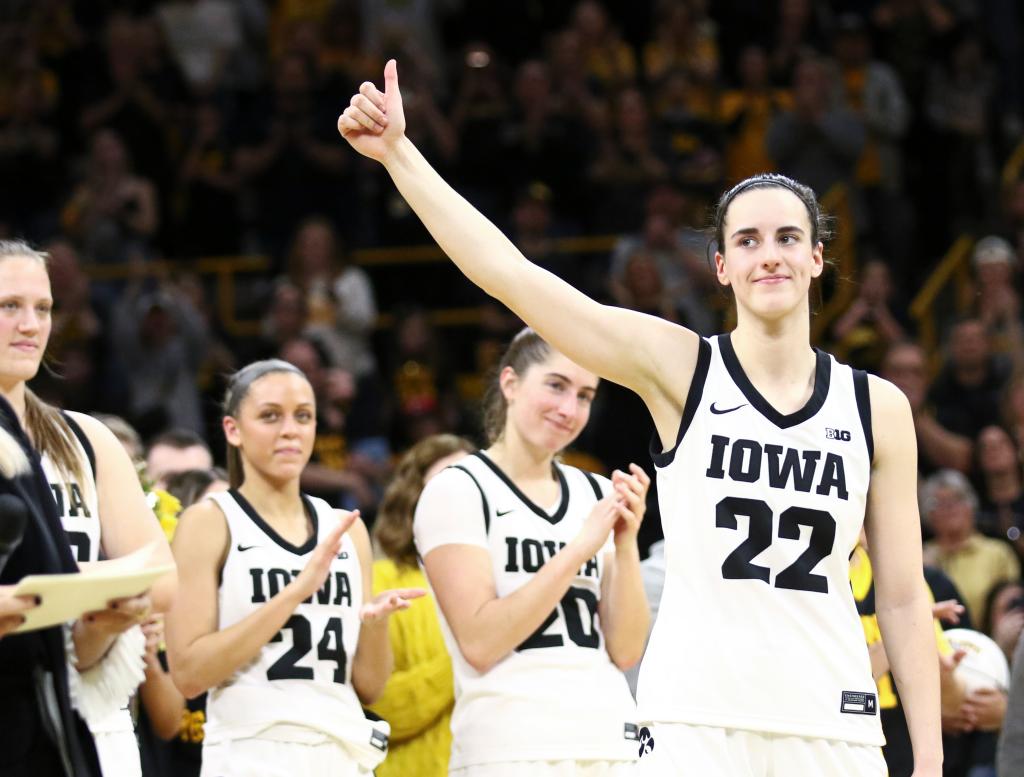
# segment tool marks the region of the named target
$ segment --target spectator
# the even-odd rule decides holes
[[[972,438],[957,433],[944,426],[937,418],[934,410],[927,400],[929,386],[927,360],[922,347],[912,343],[897,343],[889,349],[883,361],[881,375],[901,389],[908,399],[913,414],[919,450],[918,468],[920,473],[926,475],[940,469],[951,468],[963,472],[970,471],[972,460]]]
[[[1004,542],[983,536],[978,532],[975,521],[978,508],[978,499],[971,485],[963,474],[954,470],[942,470],[927,479],[923,486],[921,503],[924,520],[935,536],[924,545],[924,559],[926,564],[941,569],[949,576],[963,596],[963,601],[974,621],[984,622],[988,614],[985,609],[986,598],[995,585],[1002,581],[1019,579],[1021,572],[1020,563],[1012,549]]]
[[[377,777],[442,777],[447,774],[451,739],[450,722],[454,699],[451,659],[445,647],[435,603],[426,597],[389,621],[389,634],[396,665],[381,696],[370,708],[392,724],[388,758],[377,770]],[[465,440],[451,434],[425,438],[403,455],[385,494],[373,530],[373,539],[383,558],[378,558],[373,565],[374,592],[396,587],[427,588],[426,579],[419,565],[413,538],[413,516],[420,492],[433,476],[476,449]]]
[[[204,731],[206,704],[206,693],[187,700],[173,683],[168,670],[162,618],[153,618],[143,626],[147,636],[145,679],[140,688],[140,707],[137,725],[144,776],[199,777],[201,765],[201,747]],[[167,492],[177,500],[177,513],[215,492],[227,490],[229,486],[226,472],[218,468],[184,470],[168,476],[165,484]]]
[[[975,443],[978,476],[981,484],[981,502],[977,517],[978,529],[988,536],[1007,540],[1014,546],[1020,556],[1024,558],[1024,482],[1019,449],[1010,434],[1000,426],[991,425],[982,429]]]
[[[174,243],[177,251],[185,256],[226,255],[237,253],[240,246],[241,223],[239,213],[239,179],[231,153],[231,146],[221,109],[214,102],[206,101],[196,106],[185,149],[184,160],[179,170],[178,191],[183,201],[175,232],[178,238]]]
[[[579,35],[583,60],[589,77],[600,85],[605,94],[610,94],[624,87],[632,85],[637,75],[637,64],[634,52],[621,38],[618,32],[610,22],[603,6],[595,0],[580,0],[574,8],[571,26]]]
[[[872,56],[871,41],[863,18],[855,14],[843,14],[839,19],[832,46],[846,107],[862,120],[866,131],[865,143],[855,168],[855,180],[865,197],[867,223],[863,228],[876,236],[877,243],[888,247],[892,255],[908,255],[912,236],[912,208],[904,194],[904,165],[902,145],[911,119],[910,107],[898,76],[892,67]]]
[[[309,217],[301,224],[294,238],[289,252],[287,266],[288,278],[304,294],[308,312],[307,331],[319,340],[327,352],[330,365],[350,371],[359,380],[375,372],[376,364],[368,339],[377,318],[377,310],[373,287],[366,272],[349,261],[334,227],[323,217]]]
[[[85,177],[75,188],[69,201],[60,215],[65,230],[77,240],[90,260],[100,263],[126,263],[133,251],[145,252],[159,225],[159,197],[152,181],[134,174],[127,150],[118,134],[111,129],[102,129],[93,136]]]
[[[988,604],[989,616],[983,631],[995,641],[1003,651],[1008,661],[1012,662],[1014,650],[1024,630],[1024,582],[1016,579],[999,584],[990,592]]]
[[[162,0],[158,6],[157,15],[174,57],[194,94],[207,96],[213,94],[221,83],[231,59],[242,42],[243,31],[238,4],[224,0]]]
[[[105,61],[94,79],[90,78],[78,119],[81,131],[88,137],[104,129],[113,130],[122,141],[139,175],[160,185],[165,184],[170,168],[168,161],[175,107],[184,99],[184,86],[177,71],[163,56],[162,39],[150,23],[121,12],[110,15],[104,31]]]
[[[242,193],[255,199],[254,226],[269,251],[277,254],[305,217],[326,203],[337,203],[339,213],[345,209],[340,204],[348,191],[341,185],[348,167],[347,157],[334,142],[334,122],[318,109],[315,78],[309,57],[292,52],[278,62],[274,73],[271,94],[257,101],[250,114],[243,117],[243,130],[236,143],[238,148],[233,163],[245,188]]]
[[[837,183],[852,183],[856,163],[863,149],[865,134],[863,122],[847,109],[834,103],[831,86],[823,61],[809,56],[796,66],[793,78],[793,109],[776,116],[769,127],[766,138],[766,148],[781,172],[808,185],[822,197]]]
[[[615,100],[609,128],[600,137],[600,146],[587,174],[590,181],[594,184],[597,212],[594,216],[608,230],[635,229],[642,219],[641,209],[644,194],[649,187],[668,179],[670,170],[664,159],[665,152],[651,125],[649,109],[644,94],[637,89],[627,88],[618,94]]]
[[[360,433],[380,439],[378,429],[367,435],[367,427],[374,427],[371,417],[376,411],[375,397],[357,397],[357,385],[351,373],[337,367],[330,367],[316,344],[308,339],[298,338],[282,344],[279,357],[302,370],[313,389],[317,414],[317,431],[310,460],[302,474],[300,482],[304,491],[324,499],[333,506],[358,506],[367,516],[372,516],[377,499],[370,482],[377,469],[366,457],[353,456]]]
[[[975,307],[976,314],[986,326],[991,337],[994,351],[1009,358],[1017,369],[1024,367],[1024,334],[1022,330],[1020,297],[1017,291],[1017,256],[1009,242],[999,236],[991,235],[980,239],[973,249],[972,260],[977,287]]]
[[[55,368],[37,377],[33,385],[44,399],[61,407],[74,406],[82,410],[93,410],[104,406],[107,363],[101,309],[74,246],[66,239],[57,239],[46,246],[54,307],[48,353]]]
[[[949,333],[946,363],[929,390],[928,401],[935,406],[936,417],[946,428],[974,440],[983,427],[999,423],[999,400],[1011,373],[1010,362],[1006,357],[992,353],[991,338],[983,321],[977,318],[966,318],[955,323]]]
[[[7,114],[0,113],[0,176],[7,181],[18,181],[18,187],[5,187],[0,196],[0,210],[20,233],[38,234],[53,227],[54,205],[60,198],[61,168],[61,140],[52,116],[52,100],[48,99],[41,79],[23,71],[12,86]]]
[[[142,292],[141,284],[133,283],[118,302],[113,314],[111,341],[121,362],[123,378],[128,388],[131,420],[144,436],[173,425],[191,429],[200,434],[205,428],[197,383],[200,368],[204,361],[207,349],[208,332],[199,314],[185,296],[168,284],[156,291]]]
[[[997,179],[997,169],[990,141],[992,101],[996,86],[995,73],[987,59],[980,39],[974,33],[963,31],[945,48],[943,61],[933,65],[929,77],[925,108],[934,136],[934,152],[945,164],[931,168],[934,191],[947,195],[939,200],[944,206],[936,215],[948,224],[950,236],[982,224],[987,208],[991,203],[991,193]]]
[[[874,258],[862,264],[859,293],[832,327],[832,338],[836,344],[834,350],[837,357],[847,361],[857,367],[874,372],[878,370],[886,353],[893,345],[906,339],[907,323],[895,304],[893,283],[888,263],[878,258]]]
[[[643,48],[644,73],[648,82],[657,83],[678,68],[696,76],[717,77],[719,66],[719,56],[716,25],[703,12],[702,3],[676,2],[661,0],[656,3],[656,17],[652,39]]]
[[[740,54],[738,65],[738,88],[726,91],[722,96],[719,119],[725,130],[726,184],[733,185],[755,173],[776,171],[776,164],[766,148],[767,131],[775,117],[793,107],[790,91],[776,88],[770,84],[767,54],[761,46],[752,45],[744,48]]]
[[[566,113],[554,90],[551,72],[545,62],[538,60],[528,60],[520,65],[516,72],[513,91],[514,103],[512,116],[505,122],[501,136],[502,154],[507,165],[506,180],[511,185],[524,187],[535,181],[541,181],[552,188],[558,195],[575,200],[574,190],[579,171],[585,164],[589,150],[586,143],[579,140],[585,135],[580,124],[580,117],[571,113]]]
[[[188,428],[174,428],[160,434],[150,441],[146,451],[146,476],[155,488],[165,488],[170,477],[181,472],[197,469],[209,469],[212,465],[212,457],[208,444],[197,434]]]

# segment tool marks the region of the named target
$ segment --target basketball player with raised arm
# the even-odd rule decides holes
[[[864,521],[873,552],[878,618],[907,717],[915,760],[915,777],[939,777],[942,763],[938,677],[928,593],[922,575],[920,527],[916,497],[916,445],[912,417],[904,394],[883,380],[854,371],[809,344],[809,288],[824,268],[822,218],[813,191],[785,177],[767,174],[746,180],[724,194],[717,208],[715,269],[720,283],[734,290],[738,326],[730,333],[708,338],[659,318],[599,304],[525,259],[509,240],[440,178],[404,134],[405,124],[395,62],[385,65],[383,93],[366,81],[338,119],[339,131],[358,152],[383,163],[397,187],[443,249],[471,280],[512,309],[558,351],[595,374],[629,387],[645,401],[657,429],[656,454],[661,512],[666,538],[666,582],[662,604],[642,667],[638,692],[642,744],[638,772],[649,775],[882,777],[885,773],[875,684],[848,580],[848,560]]]

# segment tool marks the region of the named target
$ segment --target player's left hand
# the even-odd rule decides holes
[[[140,595],[112,600],[108,603],[107,609],[89,612],[82,615],[79,620],[82,629],[86,632],[115,636],[144,621],[149,617],[152,611],[152,602],[147,592]]]
[[[360,610],[360,619],[362,623],[372,623],[385,619],[393,612],[406,609],[410,606],[410,600],[424,596],[427,592],[421,588],[402,588],[384,591],[379,594],[362,606]]]
[[[638,464],[630,463],[628,473],[616,469],[612,474],[612,483],[615,494],[621,503],[620,517],[614,526],[616,544],[623,540],[635,540],[646,512],[646,499],[650,484],[650,478]]]

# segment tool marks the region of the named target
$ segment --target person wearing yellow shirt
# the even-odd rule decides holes
[[[862,529],[860,541],[850,558],[849,574],[851,586],[869,650],[872,674],[876,681],[883,731],[887,742],[883,750],[890,777],[910,777],[913,771],[913,757],[907,723],[894,683],[877,620],[873,572],[868,552],[865,534]],[[964,606],[956,601],[959,595],[953,583],[940,571],[927,567],[924,571],[933,601],[940,598],[933,608],[936,643],[940,659],[941,700],[944,717],[953,715],[962,705],[965,697],[964,689],[953,676],[953,670],[963,656],[962,652],[956,654],[943,633],[939,619],[970,628]]]
[[[442,777],[447,774],[451,742],[450,719],[454,703],[454,692],[451,662],[445,647],[433,598],[427,596],[411,603],[410,608],[394,615],[389,622],[389,634],[394,660],[394,670],[381,696],[369,709],[390,723],[391,731],[388,757],[376,770],[377,777]],[[382,500],[373,530],[376,547],[383,556],[373,564],[373,588],[375,592],[398,586],[427,588],[425,577],[418,565],[413,539],[412,524],[415,507],[424,486],[431,477],[475,449],[467,440],[450,434],[440,434],[421,440],[404,455]]]

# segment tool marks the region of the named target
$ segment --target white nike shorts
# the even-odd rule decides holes
[[[640,730],[640,759],[636,765],[634,775],[645,777],[787,777],[801,775],[820,777],[886,777],[888,772],[880,747],[836,740],[769,734],[745,730],[682,724],[650,724]]]

